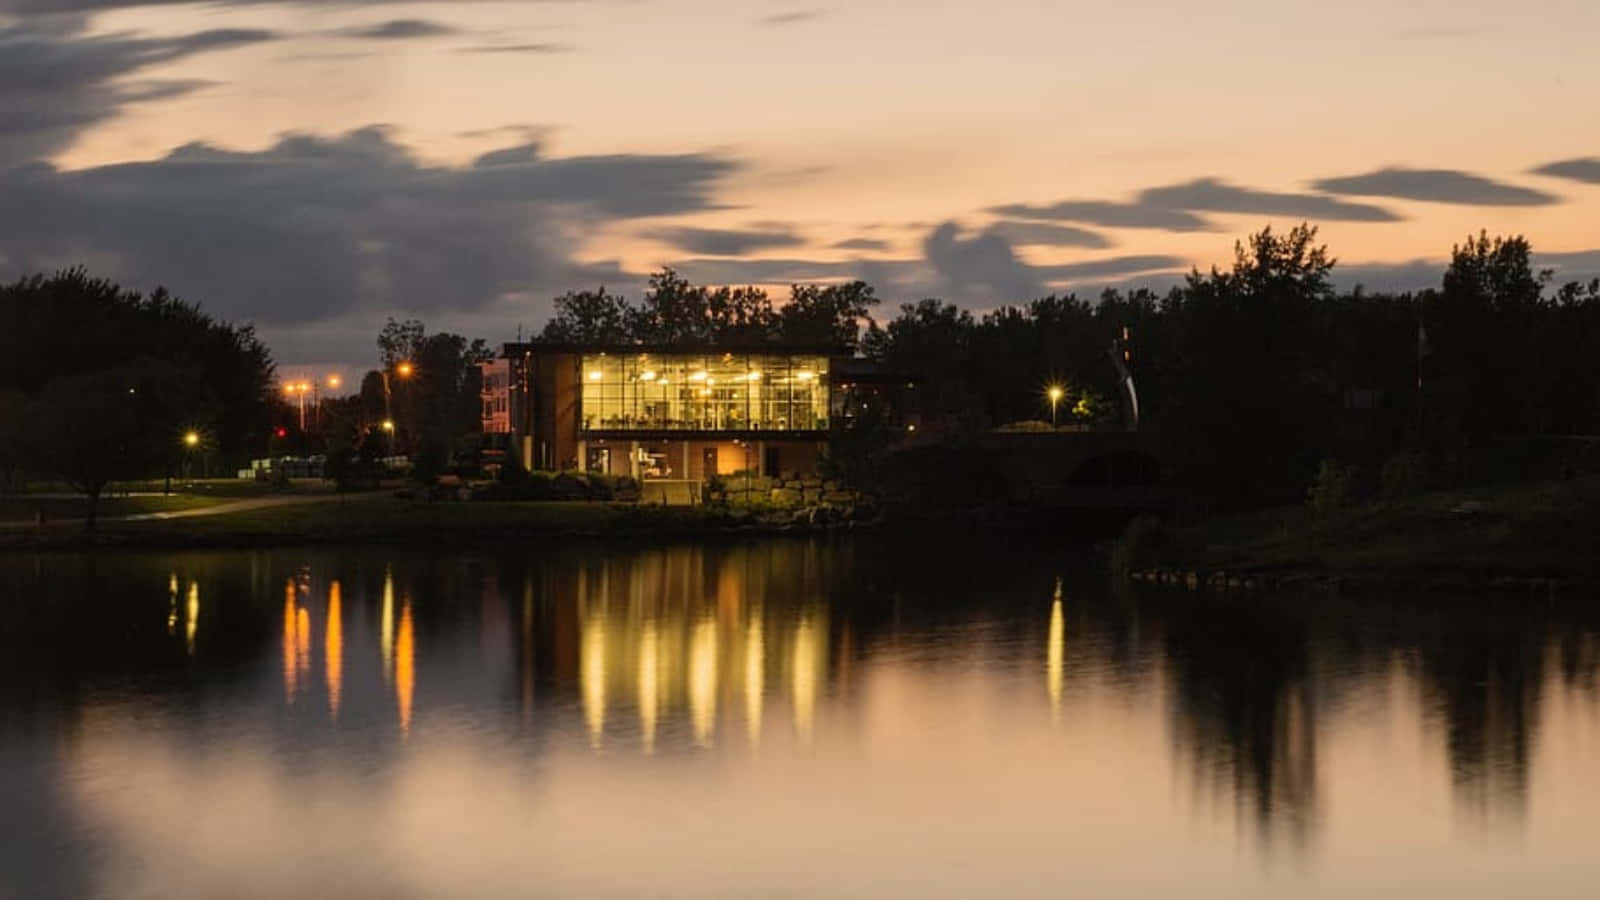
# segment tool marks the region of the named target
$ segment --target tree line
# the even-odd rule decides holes
[[[147,295],[90,276],[81,267],[48,276],[34,275],[0,287],[0,479],[12,487],[24,472],[65,482],[88,496],[87,517],[92,524],[101,493],[110,482],[169,473],[195,457],[214,459],[220,469],[236,462],[244,449],[262,446],[268,438],[275,396],[272,356],[250,327],[223,323],[161,288]]]

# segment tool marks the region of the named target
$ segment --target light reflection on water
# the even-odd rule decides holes
[[[1109,588],[1081,561],[1029,549],[908,547],[864,542],[427,556],[368,551],[137,555],[0,562],[0,584],[15,604],[0,711],[0,785],[8,796],[0,858],[21,896],[285,897],[718,896],[1284,896],[1590,896],[1600,876],[1585,827],[1600,798],[1600,647],[1592,614],[1545,605],[1279,597],[1229,601]]]

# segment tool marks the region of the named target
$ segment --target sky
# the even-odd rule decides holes
[[[875,284],[889,315],[898,304],[935,295],[979,311],[1053,292],[1174,283],[1187,269],[1228,263],[1236,240],[1265,226],[1319,225],[1345,286],[1409,290],[1435,285],[1452,245],[1479,231],[1526,235],[1559,280],[1600,276],[1599,5],[1590,0],[1381,0],[1119,0],[991,0],[981,3],[564,0],[406,3],[377,0],[188,3],[117,0],[0,0],[0,280],[76,264],[140,290],[162,285],[228,320],[255,323],[287,375],[374,365],[376,332],[391,314],[498,343],[543,326],[557,294],[602,285],[636,298],[648,272],[670,264],[695,281],[768,285],[781,300],[790,282],[862,278]]]

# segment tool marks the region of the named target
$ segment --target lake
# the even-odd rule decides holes
[[[1092,559],[1044,542],[858,538],[615,548],[540,543],[470,552],[385,547],[0,557],[0,897],[215,898],[786,897],[1600,897],[1600,858],[1591,833],[1600,801],[1600,614],[1538,595],[1486,599],[1274,594],[1231,598],[1109,583]]]

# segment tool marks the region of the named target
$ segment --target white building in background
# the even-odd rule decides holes
[[[482,431],[487,434],[508,434],[512,431],[511,422],[511,360],[500,358],[480,364],[482,386],[481,390],[482,412]]]

